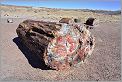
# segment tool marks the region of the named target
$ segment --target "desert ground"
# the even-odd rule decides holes
[[[1,62],[0,79],[3,80],[32,80],[36,81],[47,80],[68,80],[72,81],[76,80],[93,81],[116,81],[121,80],[121,57],[120,52],[121,44],[120,46],[121,34],[120,15],[114,15],[110,16],[110,15],[99,14],[91,12],[87,12],[70,10],[63,10],[43,8],[36,9],[36,8],[32,9],[23,7],[19,7],[1,6],[2,10],[1,9],[0,30],[0,54]],[[90,30],[93,35],[95,36],[96,42],[95,48],[91,56],[87,57],[80,67],[76,68],[72,68],[69,70],[65,70],[61,71],[51,70],[43,67],[39,59],[36,55],[31,53],[20,41],[16,33],[16,29],[20,23],[24,20],[29,19],[37,20],[54,21],[59,21],[59,20],[64,17],[68,17],[79,18],[82,20],[82,24],[89,17],[96,17],[95,28]],[[11,18],[13,19],[13,23],[7,23],[7,18]]]

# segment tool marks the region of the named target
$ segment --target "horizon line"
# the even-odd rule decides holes
[[[49,7],[39,6],[32,6],[22,5],[24,6],[20,5],[16,5],[10,4],[5,4],[1,3],[0,5],[10,6],[14,6],[25,7],[31,7],[40,8],[44,8],[57,9],[64,9],[65,11],[65,9],[69,10],[67,9],[72,10],[81,10],[79,9],[83,10],[81,9],[86,10],[84,9],[88,10],[86,9],[91,10],[97,10],[110,11],[121,11],[121,9],[111,10],[103,9],[105,10],[101,9],[96,9],[84,8],[61,8],[51,7],[53,8]]]

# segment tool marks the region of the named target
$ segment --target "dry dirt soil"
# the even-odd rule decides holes
[[[94,35],[96,38],[96,45],[92,55],[88,57],[84,63],[78,68],[74,68],[70,70],[66,71],[59,71],[51,70],[47,70],[40,66],[41,63],[37,57],[32,55],[19,41],[17,37],[16,30],[16,29],[18,25],[23,19],[14,19],[15,22],[13,23],[8,23],[7,24],[6,19],[1,19],[1,26],[0,30],[1,36],[0,48],[1,52],[1,67],[0,78],[4,80],[48,80],[120,80],[121,76],[120,72],[121,72],[120,68],[121,66],[120,59],[121,61],[120,50],[120,24],[119,22],[115,22],[103,23],[91,30]]]

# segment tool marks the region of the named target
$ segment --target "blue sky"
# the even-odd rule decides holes
[[[30,6],[41,7],[56,8],[72,9],[93,9],[108,10],[120,10],[121,8],[121,4],[120,2],[122,1],[118,0],[2,0],[1,3],[4,4],[12,5],[25,6]]]

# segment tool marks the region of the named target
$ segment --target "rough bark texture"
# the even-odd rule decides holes
[[[74,23],[74,21],[70,18],[63,18],[58,22],[62,23],[71,24],[69,23]]]
[[[54,38],[53,32],[57,31],[58,29],[59,31],[60,24],[56,24],[55,22],[50,22],[38,21],[30,20],[27,20],[23,21],[23,22],[19,24],[18,29],[17,27],[16,31],[18,35],[21,39],[22,41],[29,49],[37,54],[39,54],[40,58],[44,57],[43,56],[43,52],[44,54],[46,47],[47,49],[48,44],[50,41],[50,40]]]
[[[90,34],[89,30],[84,27],[81,26],[76,24],[66,24],[65,22],[61,23],[51,22],[38,21],[30,20],[26,20],[19,24],[19,25],[16,31],[18,35],[21,39],[24,44],[32,51],[37,54],[40,58],[41,59],[45,61],[45,64],[49,66],[54,69],[59,70],[60,70],[71,67],[72,66],[76,66],[80,64],[85,58],[89,53],[89,55],[91,54],[94,47],[94,37]]]

